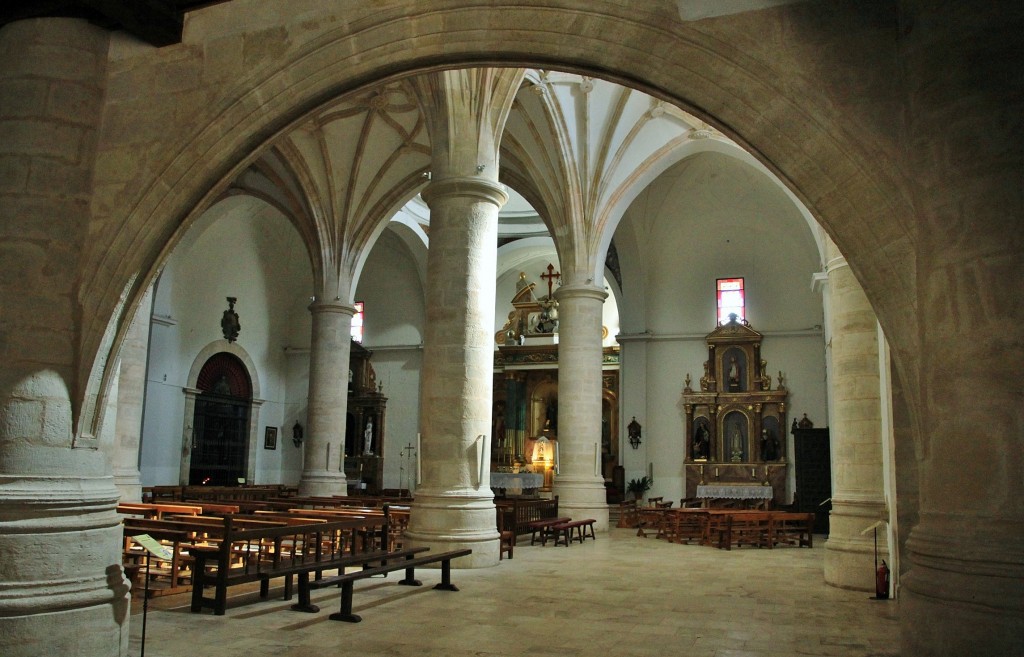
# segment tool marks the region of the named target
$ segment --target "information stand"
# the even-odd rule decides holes
[[[140,657],[144,657],[145,653],[146,626],[148,610],[150,571],[151,557],[155,556],[158,560],[171,561],[173,556],[170,550],[148,534],[141,534],[131,538],[144,549],[146,554],[145,563],[146,569],[143,602],[143,620],[141,636],[141,644]]]

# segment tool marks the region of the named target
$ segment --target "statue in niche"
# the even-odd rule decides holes
[[[740,374],[739,365],[735,356],[730,356],[730,363],[727,376],[728,390],[731,392],[739,391],[741,389],[740,384]]]
[[[557,435],[557,424],[558,420],[557,413],[557,400],[553,397],[547,401],[545,412],[545,420],[543,430],[544,433],[552,433]]]
[[[693,441],[692,452],[694,460],[705,460],[709,459],[710,447],[709,433],[705,424],[702,423],[697,426]]]
[[[364,455],[373,455],[373,450],[372,446],[373,438],[373,420],[372,417],[368,419],[364,432]]]
[[[740,428],[737,426],[734,428],[730,438],[730,445],[731,455],[730,460],[733,462],[741,462],[743,459],[743,438]]]
[[[761,451],[763,460],[768,461],[775,461],[779,459],[779,443],[773,432],[767,429],[762,429],[761,446]]]

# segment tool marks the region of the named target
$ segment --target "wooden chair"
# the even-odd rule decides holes
[[[502,560],[506,552],[511,560],[514,555],[514,549],[516,542],[516,536],[514,516],[514,511],[499,508],[497,512],[497,527],[499,534],[499,560]]]
[[[622,501],[619,506],[619,517],[617,525],[618,528],[636,528],[638,520],[638,512],[636,500]]]

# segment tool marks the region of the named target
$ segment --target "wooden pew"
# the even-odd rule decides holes
[[[794,545],[801,547],[813,548],[813,530],[815,517],[815,513],[785,512],[773,512],[774,529],[773,544]]]
[[[470,548],[417,556],[412,556],[402,559],[393,559],[382,565],[350,573],[345,573],[330,577],[326,577],[316,582],[307,582],[311,588],[321,588],[338,585],[342,587],[340,606],[340,611],[329,616],[331,620],[356,623],[363,619],[352,612],[353,586],[355,581],[399,570],[405,570],[405,578],[398,584],[409,586],[422,586],[421,582],[415,578],[415,567],[441,562],[442,581],[433,587],[435,590],[458,591],[458,588],[451,583],[450,572],[450,564],[453,559],[467,556],[473,552]],[[299,611],[309,611],[307,608]]]
[[[218,546],[197,546],[191,550],[195,559],[191,611],[198,614],[204,608],[212,608],[217,616],[225,614],[227,589],[232,585],[260,581],[260,597],[267,598],[270,578],[285,577],[285,600],[291,597],[291,575],[310,573],[318,574],[349,564],[357,545],[355,536],[359,531],[371,528],[386,532],[382,518],[353,518],[307,524],[273,525],[254,528],[236,528],[236,518],[227,515],[219,528],[209,528],[218,540]],[[383,552],[361,554],[368,562],[378,558]],[[214,598],[204,597],[204,590],[211,585],[214,589]],[[347,532],[352,536],[346,540],[342,538]],[[232,566],[240,556],[240,564]]]
[[[514,520],[514,530],[517,535],[532,533],[530,523],[539,520],[551,519],[558,517],[558,495],[551,499],[529,499],[517,498],[509,500],[496,500],[496,505],[506,509],[510,509]]]
[[[774,544],[773,514],[769,512],[749,512],[743,513],[727,513],[724,530],[719,532],[718,547],[731,550],[734,545],[738,547],[745,545],[773,548]]]

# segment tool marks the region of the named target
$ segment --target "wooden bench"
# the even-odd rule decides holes
[[[597,540],[593,527],[596,522],[594,518],[573,521],[571,520],[550,526],[550,531],[552,531],[555,539],[554,545],[562,544],[568,547],[569,543],[576,541],[582,544],[584,540],[588,536],[594,540]]]
[[[794,545],[801,547],[813,548],[813,532],[815,517],[815,513],[789,512],[773,512],[773,528],[774,532],[773,543]]]
[[[287,525],[274,524],[256,528],[235,529],[233,517],[223,518],[223,525],[205,527],[220,543],[215,546],[198,546],[190,550],[194,558],[191,611],[198,614],[204,608],[212,608],[216,616],[225,614],[227,589],[234,584],[259,581],[261,599],[268,596],[270,579],[285,576],[285,600],[291,597],[291,579],[293,575],[312,572],[318,575],[324,571],[352,565],[352,557],[371,562],[382,557],[384,552],[358,552],[356,534],[372,526],[387,534],[386,522],[379,518],[355,518],[307,524]],[[214,598],[204,597],[204,591],[209,586],[214,587]],[[213,566],[213,572],[208,572],[208,566]]]
[[[554,539],[555,535],[552,530],[553,527],[570,521],[571,517],[560,517],[558,518],[550,518],[534,520],[528,523],[528,528],[531,532],[531,545],[535,545],[539,534],[542,545],[546,545],[546,541],[550,537]]]
[[[329,616],[331,620],[355,623],[362,621],[360,616],[353,613],[352,608],[354,581],[399,570],[405,570],[405,578],[397,583],[407,586],[421,586],[422,582],[415,578],[415,567],[441,562],[442,581],[433,587],[435,590],[458,591],[458,588],[451,583],[450,566],[452,560],[472,554],[472,550],[468,548],[439,553],[428,554],[400,559],[389,559],[385,564],[349,573],[341,573],[332,577],[326,577],[315,582],[306,582],[310,588],[323,588],[336,585],[341,587],[340,611]],[[301,611],[312,611],[312,609],[297,609]]]
[[[727,514],[725,525],[719,532],[718,547],[731,550],[734,545],[738,547],[745,545],[773,548],[774,544],[773,514],[769,512],[748,512]]]

